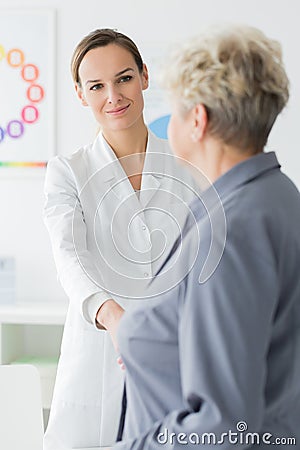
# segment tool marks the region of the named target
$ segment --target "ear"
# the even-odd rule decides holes
[[[193,128],[191,136],[193,141],[195,142],[199,142],[203,137],[205,133],[207,128],[208,120],[207,112],[205,106],[201,104],[197,104],[193,109],[192,115],[193,117]]]
[[[148,88],[149,84],[149,77],[148,70],[146,64],[143,64],[142,81],[142,89],[145,90]]]
[[[75,85],[75,88],[77,95],[83,106],[88,106],[88,105],[85,99],[82,88],[81,87],[77,82]]]

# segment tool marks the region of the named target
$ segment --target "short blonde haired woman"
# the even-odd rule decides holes
[[[194,257],[194,265],[186,277],[170,292],[158,297],[145,308],[125,313],[119,325],[118,335],[123,362],[126,367],[127,410],[123,440],[116,449],[159,449],[164,444],[176,449],[185,444],[191,449],[195,443],[209,449],[213,443],[225,449],[254,447],[264,448],[276,441],[278,448],[284,448],[288,438],[300,441],[299,423],[300,411],[300,274],[300,195],[294,184],[282,173],[274,152],[264,153],[264,147],[275,120],[288,101],[288,80],[283,66],[280,45],[255,28],[244,26],[228,26],[209,30],[178,51],[166,68],[164,80],[172,102],[172,115],[169,127],[169,138],[174,152],[209,178],[212,184],[192,206],[194,215],[183,231],[182,248],[176,244],[164,264],[165,274],[176,259],[183,271]],[[202,276],[213,236],[222,252],[221,258]],[[217,224],[213,229],[214,218],[223,210],[227,227],[226,240]],[[150,286],[150,291],[166,281],[160,271]],[[196,228],[200,234],[200,244],[197,240]]]

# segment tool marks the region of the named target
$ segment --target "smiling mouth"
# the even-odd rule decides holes
[[[123,107],[120,107],[113,110],[107,111],[107,114],[114,115],[120,115],[124,113],[129,108],[130,104],[127,105]]]

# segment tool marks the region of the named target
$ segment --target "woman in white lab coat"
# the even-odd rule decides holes
[[[136,46],[127,36],[109,29],[93,31],[78,44],[72,59],[72,70],[76,91],[82,104],[90,107],[102,130],[93,142],[67,157],[54,157],[48,165],[45,187],[46,201],[44,213],[46,225],[49,231],[59,279],[70,300],[63,338],[61,352],[49,422],[44,441],[44,450],[59,450],[84,447],[109,446],[115,442],[119,418],[123,384],[122,374],[117,364],[117,350],[101,324],[103,317],[109,315],[117,319],[123,311],[143,301],[145,286],[177,238],[186,217],[187,205],[194,195],[194,185],[190,177],[177,166],[166,142],[154,136],[146,127],[143,117],[143,92],[148,86],[148,72]],[[170,280],[170,286],[178,280]]]

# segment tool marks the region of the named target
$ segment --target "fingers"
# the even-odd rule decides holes
[[[121,357],[118,357],[117,359],[117,363],[118,363],[121,369],[121,370],[125,370],[125,366]]]

